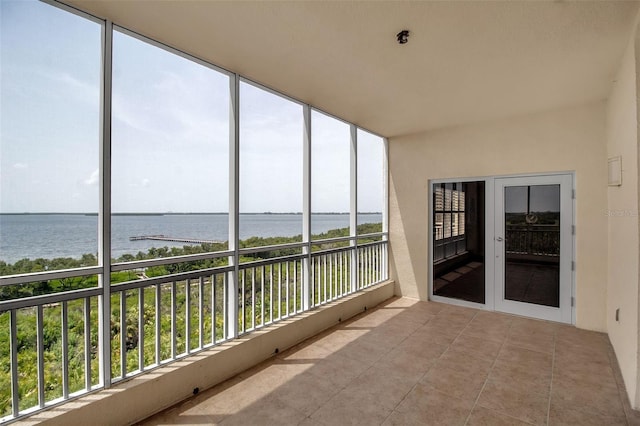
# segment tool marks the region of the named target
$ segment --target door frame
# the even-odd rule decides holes
[[[494,179],[494,209],[495,231],[494,236],[495,252],[494,286],[496,292],[494,302],[495,310],[504,312],[553,321],[568,323],[572,322],[571,302],[573,282],[572,276],[573,254],[573,196],[573,180],[571,175],[565,174],[556,174],[521,177],[503,177]],[[503,191],[506,187],[525,186],[537,186],[539,185],[559,185],[560,219],[559,290],[559,307],[554,307],[512,300],[508,300],[504,297],[506,272],[506,256],[504,250],[506,246],[506,236],[504,232],[505,210]]]
[[[473,177],[434,179],[428,179],[427,216],[427,227],[426,231],[427,243],[427,272],[428,300],[489,311],[496,311],[496,298],[499,294],[496,290],[496,255],[495,240],[496,236],[495,221],[495,184],[497,179],[518,178],[532,178],[544,176],[551,176],[566,175],[570,178],[572,199],[571,200],[571,212],[566,216],[571,218],[570,226],[573,231],[571,237],[570,247],[571,277],[570,284],[570,310],[571,314],[560,320],[566,323],[575,324],[576,317],[575,288],[576,281],[575,260],[576,255],[575,248],[576,235],[575,228],[576,201],[575,196],[576,179],[574,170],[555,172],[516,174]],[[484,304],[434,295],[433,290],[433,225],[433,188],[434,184],[463,182],[473,182],[482,180],[485,184],[485,300]],[[526,316],[525,312],[509,312],[517,315]]]

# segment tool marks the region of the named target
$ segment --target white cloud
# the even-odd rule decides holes
[[[95,185],[97,185],[99,181],[99,169],[96,169],[88,178],[84,180],[84,182],[85,184],[90,186]]]
[[[89,83],[76,78],[68,73],[47,73],[46,75],[53,81],[61,84],[66,87],[65,93],[75,96],[76,98],[93,106],[100,95],[99,86],[96,85],[95,82]]]
[[[142,187],[148,187],[150,183],[150,180],[148,178],[144,178],[143,180],[142,178],[142,184],[141,182]]]
[[[29,167],[28,164],[19,162],[14,164],[13,163],[13,168],[18,169],[25,169]]]

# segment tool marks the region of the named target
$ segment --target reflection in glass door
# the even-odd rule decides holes
[[[572,175],[553,175],[545,176],[495,179],[495,258],[495,309],[516,314],[563,322],[571,322],[571,291],[572,277],[571,272],[572,250]]]
[[[505,235],[504,239],[505,265],[505,299],[548,306],[559,307],[560,228],[561,224],[560,209],[560,184],[548,185],[510,186],[504,188],[504,213]]]
[[[432,234],[432,271],[433,295],[471,302],[484,304],[486,299],[485,276],[485,181],[467,182],[434,183],[432,187],[432,221],[433,225]]]

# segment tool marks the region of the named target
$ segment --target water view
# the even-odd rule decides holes
[[[98,249],[97,235],[98,219],[96,215],[73,214],[0,214],[0,260],[12,263],[24,258],[34,259],[39,258],[72,257],[76,258],[88,253],[96,253]],[[145,240],[131,240],[131,237],[158,235],[176,238],[218,241],[228,241],[228,214],[146,214],[144,215],[114,215],[112,219],[112,257],[117,258],[124,254],[135,254],[140,251],[144,252],[153,247],[181,247],[189,244],[184,242]],[[240,219],[240,240],[252,237],[291,237],[302,234],[302,214],[241,214]],[[313,214],[312,219],[312,233],[317,234],[349,226],[349,214]],[[358,214],[358,223],[382,223],[382,215],[378,213]]]

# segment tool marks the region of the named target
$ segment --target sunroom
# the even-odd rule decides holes
[[[180,417],[193,404],[222,410],[203,396],[222,399],[254,381],[264,384],[266,394],[287,391],[291,401],[308,391],[293,385],[329,378],[318,406],[258,395],[238,411],[280,408],[264,418],[265,422],[324,424],[339,422],[472,424],[482,418],[532,424],[634,422],[640,407],[639,306],[638,148],[639,136],[640,2],[224,2],[3,1],[1,5],[2,97],[0,156],[0,332],[2,336],[2,422],[136,423],[173,406],[174,417],[153,417],[150,422],[258,422],[225,410]],[[571,369],[579,363],[608,373],[600,398],[613,393],[619,411],[609,411],[583,394],[595,384]],[[541,358],[550,377],[541,383],[506,362],[525,365]],[[438,417],[433,395],[460,403],[460,418]],[[501,393],[517,395],[541,407],[538,412],[516,410]],[[365,398],[343,399],[359,386],[368,388]],[[406,405],[413,401],[424,417],[407,417]],[[341,381],[330,375],[347,366]],[[532,389],[516,388],[529,377]],[[260,382],[263,372],[278,371]]]

